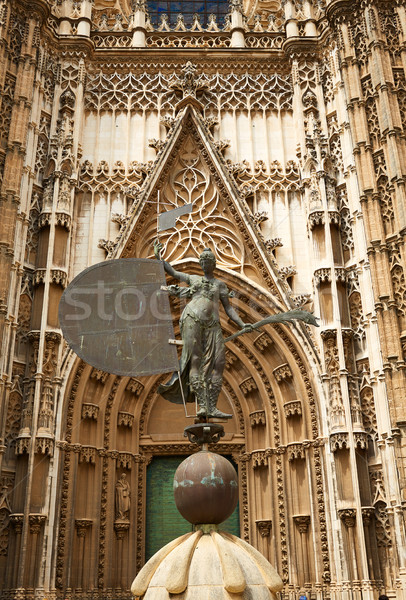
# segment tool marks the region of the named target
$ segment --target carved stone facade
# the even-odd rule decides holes
[[[145,561],[147,472],[155,456],[184,456],[196,450],[182,438],[187,421],[181,407],[167,404],[155,392],[165,377],[120,378],[82,363],[70,351],[58,326],[58,303],[65,287],[82,269],[108,258],[152,258],[156,233],[158,192],[165,211],[192,202],[194,209],[161,235],[165,257],[185,271],[198,273],[198,253],[208,245],[216,252],[218,274],[234,293],[232,302],[244,321],[256,322],[273,312],[304,306],[321,318],[318,331],[303,325],[265,327],[229,342],[220,408],[234,415],[214,449],[237,462],[240,484],[240,534],[274,563],[284,582],[283,598],[377,598],[379,593],[406,600],[406,574],[404,508],[406,500],[406,256],[403,237],[406,230],[406,49],[406,13],[404,0],[309,0],[231,2],[225,22],[176,19],[152,23],[144,1],[0,0],[0,214],[0,587],[4,600],[130,598],[129,585]],[[182,300],[172,302],[175,324],[182,309]],[[235,331],[222,313],[225,336]]]

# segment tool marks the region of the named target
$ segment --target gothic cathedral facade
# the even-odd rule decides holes
[[[3,599],[125,600],[132,580],[154,550],[186,525],[168,517],[167,494],[158,487],[192,448],[182,435],[188,421],[181,406],[169,404],[155,392],[166,376],[120,377],[84,364],[67,346],[58,323],[58,303],[65,288],[82,269],[108,259],[152,258],[157,229],[158,193],[162,211],[193,203],[193,209],[160,235],[165,259],[187,272],[198,272],[198,254],[208,245],[216,254],[218,274],[235,294],[231,301],[243,320],[253,323],[276,312],[302,307],[320,318],[319,329],[302,324],[268,326],[229,342],[220,408],[234,414],[215,450],[233,459],[239,473],[240,497],[232,529],[257,548],[274,564],[284,581],[283,599],[376,599],[381,592],[399,600],[406,598],[406,272],[406,2],[402,0],[167,0],[0,0],[0,349],[0,594]],[[177,337],[181,300],[171,303]],[[224,335],[235,332],[235,326],[221,314]]]

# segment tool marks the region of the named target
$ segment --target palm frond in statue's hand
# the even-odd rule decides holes
[[[261,327],[261,326],[273,323],[279,323],[292,322],[296,320],[299,320],[315,326],[319,326],[317,320],[319,319],[311,313],[307,311],[299,309],[294,309],[292,310],[275,314],[265,318],[251,325],[251,329],[244,327],[243,329],[228,337],[223,341],[228,342],[243,334]]]

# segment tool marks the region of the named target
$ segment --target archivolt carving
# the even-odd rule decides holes
[[[239,430],[242,435],[245,436],[245,427],[243,411],[237,395],[235,393],[232,387],[226,379],[223,385],[231,399],[236,410],[238,416]]]
[[[323,581],[327,583],[330,581],[330,565],[325,508],[324,488],[321,453],[319,448],[314,447],[314,464],[316,485],[317,505],[319,515],[321,547],[322,549],[323,575]],[[277,325],[273,327],[277,333],[286,344],[294,359],[299,369],[306,390],[307,402],[310,408],[310,414],[312,429],[312,433],[315,440],[318,436],[318,425],[314,394],[308,372],[293,343],[290,338],[280,326]]]

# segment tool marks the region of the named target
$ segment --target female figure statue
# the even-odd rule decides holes
[[[119,520],[128,520],[129,516],[130,506],[130,497],[131,495],[130,486],[126,478],[126,474],[122,473],[119,479],[116,483],[115,489],[116,491],[116,518]]]
[[[216,264],[215,256],[210,249],[206,247],[200,256],[199,263],[203,271],[203,276],[185,274],[175,270],[168,262],[163,261],[165,272],[184,283],[189,287],[169,286],[168,291],[174,296],[191,298],[180,317],[180,328],[183,346],[180,362],[180,374],[186,402],[193,402],[195,395],[199,408],[196,416],[203,417],[231,418],[232,415],[223,413],[216,407],[222,384],[222,378],[225,365],[225,346],[220,324],[219,311],[219,301],[221,302],[228,317],[242,329],[248,331],[252,330],[251,326],[243,322],[229,302],[229,292],[225,283],[215,278],[213,274]],[[175,373],[167,384],[159,386],[158,391],[162,396],[174,403],[183,403],[178,375]],[[155,256],[160,260],[161,243],[156,242],[154,246]]]

